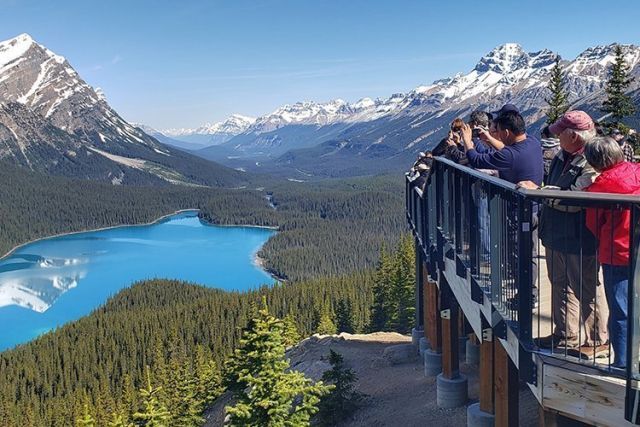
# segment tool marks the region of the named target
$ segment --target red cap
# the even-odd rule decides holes
[[[549,127],[549,131],[557,136],[566,129],[579,130],[585,130],[594,129],[594,125],[593,121],[589,115],[583,111],[575,110],[564,113],[565,114]]]

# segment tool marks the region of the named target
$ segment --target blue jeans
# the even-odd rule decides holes
[[[604,283],[606,297],[610,312],[608,324],[610,340],[615,354],[613,366],[617,367],[625,367],[627,354],[627,316],[628,286],[629,266],[618,266],[602,264],[603,271]]]

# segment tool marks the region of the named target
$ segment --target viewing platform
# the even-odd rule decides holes
[[[459,373],[460,345],[468,336],[467,350],[478,355],[479,401],[468,408],[468,425],[516,426],[519,422],[519,399],[521,387],[528,388],[539,404],[540,425],[557,425],[560,416],[598,426],[630,426],[640,423],[640,197],[565,191],[516,189],[513,184],[441,158],[434,158],[430,177],[422,191],[407,178],[406,195],[407,220],[416,241],[416,327],[414,339],[424,338],[422,346],[426,374],[438,375],[438,404],[442,407],[467,405],[466,379]],[[603,212],[615,218],[623,212],[631,212],[629,264],[627,363],[625,368],[614,367],[614,350],[607,341],[600,346],[584,347],[554,343],[546,347],[539,339],[558,332],[560,312],[572,314],[565,297],[573,291],[558,288],[558,277],[570,274],[567,266],[553,265],[553,252],[565,244],[580,249],[574,254],[580,265],[578,275],[572,279],[579,287],[574,293],[579,298],[595,291],[595,310],[580,304],[575,314],[579,320],[578,343],[583,344],[607,334],[602,330],[608,315],[601,268],[587,268],[587,262],[598,256],[588,251],[591,235],[580,228],[576,242],[543,242],[538,238],[541,214],[546,208],[569,214],[564,217],[582,219],[587,211]],[[560,303],[552,298],[552,289],[565,295]],[[567,221],[555,227],[581,227],[579,223]],[[549,277],[556,281],[553,289]]]

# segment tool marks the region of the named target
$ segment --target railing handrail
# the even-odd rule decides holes
[[[434,157],[434,161],[445,164],[449,167],[457,169],[464,173],[497,186],[503,189],[508,190],[536,199],[550,199],[580,201],[589,201],[607,203],[625,203],[636,204],[640,203],[640,196],[627,195],[614,193],[598,193],[579,191],[553,190],[544,188],[533,190],[521,188],[517,188],[516,185],[497,177],[492,176],[478,170],[462,165],[456,163],[448,159],[440,157]]]

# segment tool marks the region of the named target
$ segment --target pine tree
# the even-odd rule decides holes
[[[202,401],[205,406],[217,399],[224,391],[220,374],[217,364],[212,358],[211,352],[202,345],[197,345],[195,353],[195,373],[197,380],[197,395]]]
[[[366,396],[354,389],[357,376],[353,370],[345,367],[343,356],[333,350],[330,349],[329,362],[333,368],[323,373],[322,380],[330,384],[334,385],[334,389],[328,394],[323,397],[319,405],[319,411],[315,419],[320,426],[332,426],[337,424],[352,414],[360,405]]]
[[[96,424],[95,420],[91,414],[90,415],[89,406],[86,402],[84,405],[84,412],[82,417],[76,420],[76,426],[79,427],[94,427]]]
[[[558,120],[569,108],[568,99],[568,95],[565,88],[565,75],[563,71],[559,55],[556,58],[555,64],[551,71],[551,75],[548,88],[551,93],[549,98],[545,99],[545,100],[548,105],[546,112],[546,120],[547,124],[551,124]]]
[[[114,413],[111,420],[107,424],[108,427],[134,427],[134,424],[128,422],[127,418],[121,414],[115,413]]]
[[[301,340],[301,336],[299,332],[297,324],[294,316],[290,313],[285,317],[283,321],[284,325],[284,337],[286,348],[297,344]]]
[[[605,91],[607,95],[607,99],[603,102],[602,111],[610,114],[615,123],[619,123],[626,117],[634,114],[636,110],[632,100],[626,93],[630,85],[634,80],[630,75],[630,67],[625,61],[623,49],[620,45],[615,45],[615,58],[613,63],[609,72],[609,78],[606,84]]]
[[[368,328],[370,332],[383,331],[388,329],[390,315],[389,311],[390,287],[391,289],[392,259],[383,244],[380,251],[379,261],[376,269],[375,280],[373,289],[374,299],[373,305],[371,308],[371,320]]]
[[[284,326],[282,321],[270,315],[263,300],[263,307],[258,313],[258,317],[251,321],[251,326],[243,334],[240,344],[226,364],[225,382],[229,389],[233,391],[236,402],[235,406],[225,407],[232,426],[309,426],[311,416],[317,411],[317,405],[321,397],[332,388],[319,382],[315,384],[301,373],[289,370],[289,362],[285,357]]]
[[[133,414],[133,418],[137,421],[136,425],[147,427],[169,427],[170,423],[171,415],[164,405],[159,402],[158,397],[161,390],[159,387],[152,387],[150,370],[147,365],[146,370],[147,387],[139,390],[142,401],[143,410]]]
[[[318,318],[317,324],[315,330],[317,334],[324,335],[331,335],[336,334],[337,330],[336,325],[333,320],[329,310],[326,306],[318,314],[317,318]]]
[[[353,318],[352,305],[350,300],[346,299],[341,299],[338,303],[336,309],[336,327],[338,333],[344,332],[353,334],[355,331]]]
[[[415,292],[416,288],[415,265],[415,251],[413,239],[410,235],[404,235],[400,241],[395,255],[394,268],[394,280],[392,284],[390,299],[391,299],[391,317],[390,322],[393,330],[402,333],[409,333],[415,320]]]

